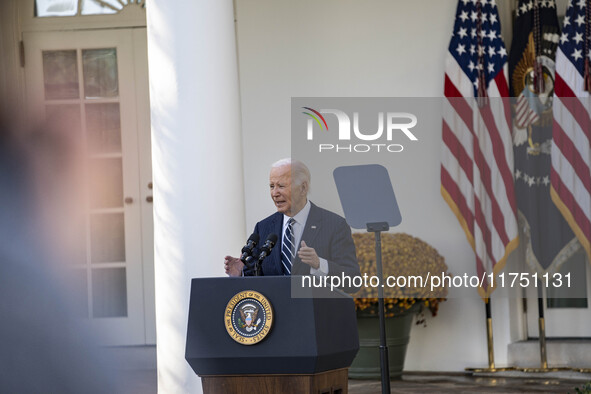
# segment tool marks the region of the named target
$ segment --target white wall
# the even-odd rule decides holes
[[[268,192],[267,180],[269,164],[280,158],[290,156],[290,97],[390,96],[409,97],[439,97],[443,91],[443,65],[455,16],[456,0],[373,0],[369,1],[335,0],[311,1],[237,0],[237,25],[242,115],[247,233],[251,231],[255,223],[274,211]],[[440,133],[439,127],[421,141],[421,154],[405,157],[407,168],[416,170],[416,174],[405,176],[392,175],[405,221],[396,231],[404,231],[419,237],[433,245],[445,258],[451,272],[475,272],[474,255],[456,219],[439,193]],[[487,359],[484,304],[473,292],[475,297],[450,299],[442,305],[438,318],[428,319],[428,327],[414,327],[406,363],[406,370],[461,370],[469,366],[485,366]],[[509,308],[514,309],[514,300],[502,298],[499,292],[493,306],[496,357],[498,365],[506,361],[507,344],[520,335],[509,320]],[[509,24],[510,13],[506,6],[501,13],[502,26]],[[420,205],[415,203],[417,194],[423,196]]]

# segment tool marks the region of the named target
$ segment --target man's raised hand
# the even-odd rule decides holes
[[[318,256],[314,248],[308,247],[305,242],[306,241],[301,241],[301,245],[298,254],[302,262],[309,265],[313,268],[318,269],[320,266],[320,261]]]
[[[225,256],[224,260],[224,264],[225,272],[228,276],[233,277],[237,277],[242,276],[242,271],[245,264],[238,258],[230,256]]]

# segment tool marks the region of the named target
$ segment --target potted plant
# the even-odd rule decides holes
[[[409,339],[413,316],[418,315],[416,324],[425,324],[425,311],[429,310],[432,316],[436,316],[440,303],[445,300],[447,293],[446,288],[439,288],[432,292],[428,281],[428,275],[440,275],[448,270],[443,257],[431,246],[418,238],[402,233],[383,233],[382,238],[383,279],[390,277],[399,279],[390,279],[390,283],[384,286],[384,297],[390,376],[394,378],[400,378],[404,365],[404,360]],[[360,342],[360,350],[349,370],[349,377],[356,379],[380,379],[379,350],[378,297],[377,287],[365,286],[354,294]],[[373,233],[353,233],[361,274],[371,277],[376,275],[375,251],[375,239]]]

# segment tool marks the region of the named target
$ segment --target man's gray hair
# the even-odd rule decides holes
[[[303,184],[305,181],[308,185],[308,190],[310,189],[311,177],[310,172],[306,165],[301,161],[289,158],[285,158],[280,160],[279,160],[272,164],[270,168],[277,168],[285,166],[291,166],[292,183],[299,185]]]

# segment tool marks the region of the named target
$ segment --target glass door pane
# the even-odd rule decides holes
[[[84,82],[85,98],[97,98],[114,97],[118,96],[119,90],[118,85],[117,54],[115,48],[109,48],[105,49],[88,49],[82,51],[82,55]]]
[[[562,274],[564,278],[568,278],[569,283],[564,279],[564,285],[560,287],[549,287],[546,294],[547,296],[546,305],[548,309],[572,308],[587,309],[589,305],[587,297],[588,290],[586,270],[587,266],[585,251],[581,248],[573,257],[563,264],[558,272]]]
[[[57,50],[55,51],[43,51],[43,72],[45,91],[45,100],[68,99],[79,98],[79,86],[77,60],[77,54],[76,50]]]
[[[92,279],[92,284],[93,292],[92,296],[93,302],[93,317],[97,318],[116,317],[122,317],[127,316],[127,302],[126,273],[125,268],[106,268],[104,269],[93,270]]]
[[[95,158],[90,160],[89,170],[91,187],[90,194],[90,205],[92,209],[111,208],[123,208],[123,172],[122,160],[119,156],[114,158]]]
[[[85,105],[88,148],[92,153],[98,154],[103,153],[121,153],[121,138],[120,115],[120,110],[119,103],[96,103]]]
[[[109,263],[116,263],[125,262],[126,258],[125,253],[125,240],[124,217],[123,213],[111,213],[107,214],[95,214],[91,215],[90,224],[91,264]]]
[[[76,15],[78,10],[77,6],[78,4],[78,0],[35,0],[35,16],[38,17],[65,16],[72,16]]]

